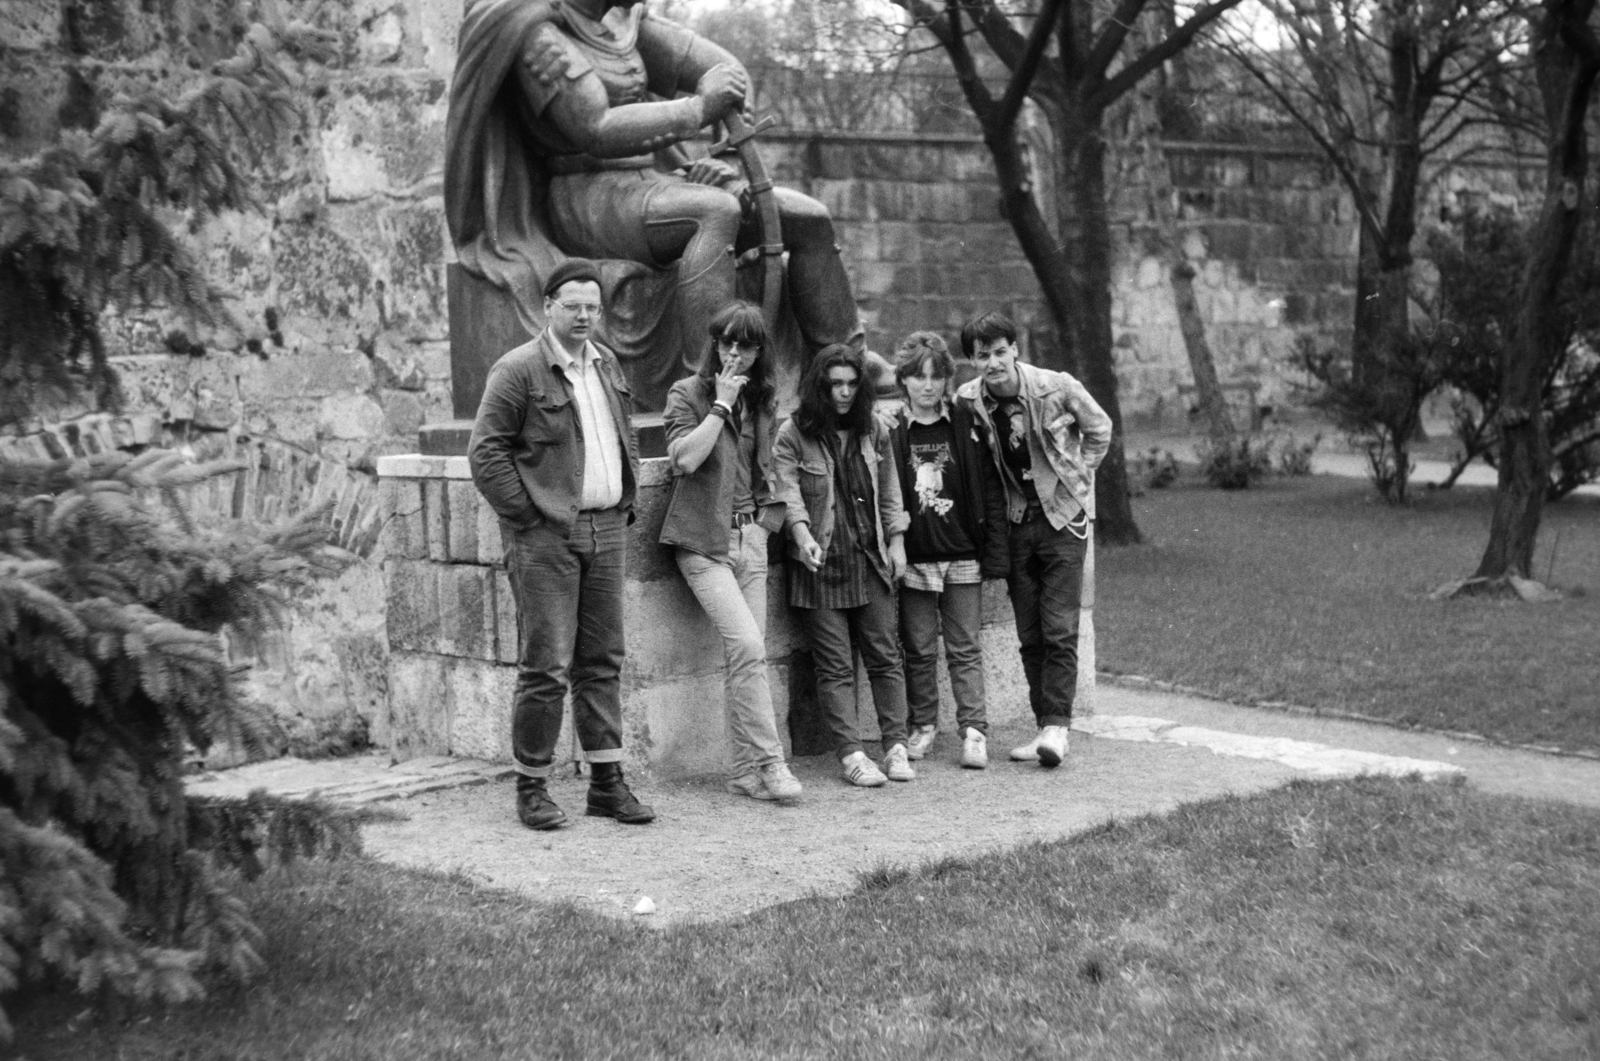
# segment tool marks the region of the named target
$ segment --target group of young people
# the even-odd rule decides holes
[[[937,651],[943,638],[964,768],[986,768],[988,729],[981,634],[983,580],[1006,580],[1038,734],[1009,757],[1055,768],[1066,757],[1078,667],[1078,624],[1088,533],[1094,515],[1093,472],[1109,446],[1111,421],[1076,378],[1019,362],[1016,327],[1002,313],[981,313],[962,327],[960,362],[935,332],[917,331],[899,343],[893,361],[903,401],[880,410],[864,355],[843,343],[818,350],[802,375],[797,409],[780,423],[763,315],[755,305],[735,301],[714,316],[700,371],[671,387],[664,415],[674,487],[659,535],[724,644],[730,793],[789,804],[803,794],[786,761],[767,678],[765,642],[769,536],[785,537],[788,603],[800,615],[815,666],[817,702],[848,783],[868,788],[910,781],[938,735]],[[621,539],[636,479],[624,379],[612,355],[588,336],[602,309],[597,271],[579,259],[556,270],[545,290],[549,327],[537,339],[502,358],[490,375],[469,451],[475,482],[502,520],[522,644],[512,728],[519,817],[532,828],[557,828],[567,820],[547,790],[565,691],[570,687],[578,739],[593,770],[586,813],[643,823],[655,815],[631,794],[621,777]],[[878,723],[882,761],[867,757],[856,719],[855,652],[865,664]]]

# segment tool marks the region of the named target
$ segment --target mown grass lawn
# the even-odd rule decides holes
[[[1600,1042],[1600,815],[1575,808],[1485,797],[1461,787],[1372,780],[1291,787],[1260,796],[1201,804],[1072,840],[907,872],[876,872],[853,895],[776,906],[738,923],[656,930],[567,908],[539,906],[463,882],[359,861],[254,886],[250,900],[268,939],[269,975],[256,986],[110,1028],[87,1017],[67,1031],[58,1022],[82,1004],[29,1000],[13,1055],[37,1061],[77,1058],[208,1061],[596,1058],[1158,1058],[1594,1058]]]
[[[1370,485],[1358,480],[1321,477],[1270,480],[1259,489],[1223,493],[1188,480],[1135,501],[1136,516],[1153,545],[1097,553],[1097,650],[1102,668],[1181,683],[1231,699],[1284,701],[1381,717],[1400,724],[1478,733],[1504,741],[1600,751],[1600,502],[1574,497],[1547,508],[1536,556],[1536,576],[1571,594],[1562,602],[1536,605],[1498,599],[1428,600],[1429,589],[1472,574],[1486,543],[1492,493],[1486,490],[1418,491],[1415,503],[1397,508],[1375,501]]]

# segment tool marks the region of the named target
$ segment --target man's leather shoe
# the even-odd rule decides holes
[[[655,814],[652,808],[639,802],[624,782],[621,765],[614,763],[592,763],[591,783],[588,790],[586,812],[588,816],[608,817],[627,824],[644,824],[654,820]]]
[[[546,779],[518,775],[516,790],[516,804],[518,817],[525,826],[537,830],[551,830],[561,828],[567,824],[567,816],[548,794]]]

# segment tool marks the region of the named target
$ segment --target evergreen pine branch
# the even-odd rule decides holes
[[[355,818],[321,807],[260,803],[231,817],[234,832],[190,810],[181,779],[185,741],[204,748],[218,730],[249,744],[267,723],[261,711],[239,695],[219,637],[226,627],[250,637],[274,619],[286,595],[339,563],[328,543],[326,508],[274,528],[198,526],[183,506],[190,489],[244,468],[240,462],[198,462],[157,450],[59,461],[0,460],[0,995],[23,980],[63,975],[81,991],[174,1002],[196,996],[207,968],[244,980],[260,967],[259,936],[228,884],[252,834],[264,839],[263,869],[302,857],[356,850]],[[328,36],[291,24],[250,30],[237,52],[173,99],[149,92],[115,99],[94,131],[69,130],[35,157],[0,163],[0,422],[15,421],[43,402],[87,392],[110,408],[117,388],[100,328],[105,311],[161,304],[204,323],[228,319],[221,297],[174,224],[194,230],[215,216],[253,203],[242,159],[258,165],[295,119],[293,63],[326,59]],[[0,1004],[0,1042],[11,1030]]]
[[[103,402],[115,402],[116,382],[100,330],[101,315],[110,307],[167,306],[202,324],[231,321],[220,291],[207,280],[200,262],[163,221],[163,212],[180,211],[192,231],[220,213],[253,206],[249,181],[235,159],[241,154],[259,162],[298,117],[287,59],[319,53],[320,36],[298,24],[276,31],[253,25],[233,57],[220,63],[173,101],[154,91],[115,99],[93,132],[65,131],[54,145],[27,159],[0,163],[0,355],[0,423],[18,420],[32,407],[87,388]]]

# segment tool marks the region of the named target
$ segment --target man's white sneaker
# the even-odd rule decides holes
[[[845,778],[849,783],[861,787],[880,787],[887,783],[887,778],[862,751],[855,751],[841,761]]]
[[[1067,755],[1069,743],[1068,727],[1058,725],[1043,727],[1037,741],[1037,757],[1042,766],[1051,768],[1059,766]]]
[[[1034,762],[1039,760],[1039,745],[1045,730],[1041,729],[1034,739],[1025,744],[1012,748],[1008,756],[1012,761],[1023,762]]]
[[[988,762],[985,734],[975,728],[968,727],[965,731],[960,761],[961,767],[968,769],[985,769]]]
[[[906,745],[897,743],[889,749],[883,761],[883,770],[889,780],[900,782],[907,782],[915,779],[916,775],[908,760]]]
[[[907,757],[913,761],[923,760],[931,748],[937,734],[937,727],[933,725],[912,727],[906,747]]]

